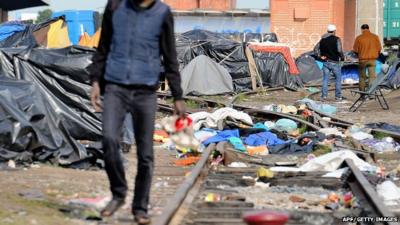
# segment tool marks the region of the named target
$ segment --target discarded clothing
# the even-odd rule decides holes
[[[253,128],[262,129],[265,131],[268,131],[269,129],[265,124],[261,123],[256,123],[253,127]]]
[[[169,140],[169,136],[167,132],[163,130],[155,130],[153,136],[153,140],[156,142],[160,142],[165,143]]]
[[[276,124],[275,128],[281,130],[288,132],[291,132],[297,129],[298,128],[297,124],[293,120],[287,119],[279,119],[276,123]]]
[[[347,159],[351,159],[356,166],[362,171],[373,171],[377,169],[377,167],[373,166],[361,159],[353,152],[349,150],[341,150],[343,151],[338,151],[326,154],[313,159],[307,162],[299,168],[287,167],[272,167],[271,170],[275,172],[282,171],[291,171],[304,172],[321,171],[332,172],[338,169],[343,163]]]
[[[302,104],[306,104],[311,110],[316,111],[322,112],[328,114],[333,115],[337,113],[337,108],[331,105],[327,104],[319,104],[312,100],[307,98],[305,98],[296,102]]]
[[[269,153],[272,154],[295,154],[310,153],[313,151],[315,144],[325,139],[325,135],[321,133],[308,133],[301,136],[301,137],[296,140],[284,143],[284,144],[272,146],[269,147]]]
[[[366,124],[365,126],[372,129],[380,129],[393,132],[400,133],[400,126],[396,125],[394,125],[386,123],[368,123],[370,124]]]
[[[227,139],[230,144],[237,150],[241,151],[242,152],[246,152],[246,148],[243,144],[242,140],[240,138],[236,137],[230,137]]]
[[[373,135],[360,131],[359,132],[353,133],[351,135],[354,139],[359,141],[367,139],[373,139]]]
[[[229,138],[234,137],[239,138],[239,130],[237,129],[235,130],[226,130],[218,132],[217,135],[214,136],[210,138],[203,142],[204,145],[208,145],[212,143],[216,143],[224,141],[227,141]]]
[[[197,140],[201,142],[203,142],[208,139],[218,134],[217,133],[215,130],[211,129],[202,129],[202,130],[195,132],[194,135]]]
[[[236,128],[239,129],[240,136],[242,137],[246,137],[252,134],[255,134],[265,132],[265,129],[263,128]]]
[[[247,145],[246,150],[249,155],[266,155],[268,154],[268,150],[267,146],[263,145],[264,146],[248,146]]]
[[[253,146],[260,146],[267,145],[269,148],[269,146],[280,145],[285,143],[286,142],[278,138],[276,134],[269,132],[261,132],[263,133],[253,134],[251,135],[246,138],[245,138],[244,142],[246,145]]]
[[[219,109],[212,113],[202,112],[194,113],[188,116],[193,120],[194,127],[193,125],[194,130],[199,130],[203,127],[210,128],[218,128],[218,124],[221,123],[221,120],[231,119],[242,122],[249,125],[253,125],[253,122],[250,116],[247,114],[231,108],[225,107],[227,108],[223,108]]]

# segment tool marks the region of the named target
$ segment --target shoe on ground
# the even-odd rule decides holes
[[[346,98],[342,96],[343,97],[336,97],[335,100],[338,101],[342,101],[348,99]]]
[[[327,101],[327,97],[320,97],[320,101],[323,102]]]
[[[141,213],[134,215],[134,219],[137,224],[142,225],[146,225],[151,223],[151,220],[148,214],[144,213]]]
[[[123,199],[112,199],[101,212],[101,216],[104,217],[110,217],[120,208],[125,204],[125,200]]]

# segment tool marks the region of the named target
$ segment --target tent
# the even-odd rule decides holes
[[[50,48],[63,48],[71,45],[69,40],[67,27],[65,22],[64,17],[60,17],[45,22],[40,24],[26,25],[25,29],[18,32],[15,32],[10,36],[0,42],[0,48],[22,47],[20,46],[31,47],[42,46]]]
[[[182,80],[182,88],[185,95],[191,94],[202,95],[213,95],[225,93],[229,92],[233,92],[232,78],[229,73],[225,68],[213,61],[207,56],[201,55],[192,60],[181,72]]]
[[[177,36],[177,42],[178,62],[179,60],[181,70],[195,58],[201,55],[206,55],[214,61],[224,67],[228,71],[232,78],[235,91],[243,91],[250,90],[252,86],[249,70],[249,62],[245,53],[246,43],[239,41],[232,35],[221,34],[203,30],[192,30]],[[298,86],[298,82],[291,82],[292,77],[288,79],[270,79],[266,81],[266,85],[271,86]],[[285,69],[278,71],[272,71],[268,68],[264,66],[260,66],[262,61],[259,61],[258,66],[259,71],[267,77],[271,74],[275,76],[281,76],[285,77],[290,75],[288,73],[282,74],[276,74],[274,73],[285,71]],[[255,59],[256,61],[260,59],[265,60],[270,56],[270,52],[260,52],[259,57]],[[276,41],[277,39],[275,34],[266,34],[263,38],[266,40]],[[288,64],[285,57],[279,57],[275,59],[282,60],[278,63],[284,64]],[[286,71],[287,73],[292,66]],[[261,57],[264,53],[266,55]]]
[[[101,29],[100,29],[92,36],[91,36],[86,32],[82,35],[79,41],[79,44],[77,45],[93,48],[97,48],[99,44],[101,33]]]

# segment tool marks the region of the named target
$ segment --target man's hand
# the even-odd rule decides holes
[[[94,81],[92,85],[91,96],[91,103],[94,108],[96,112],[98,112],[102,111],[102,108],[100,100],[100,88],[99,83],[98,81]]]
[[[326,60],[328,58],[326,56],[322,56],[320,57],[322,60]]]
[[[182,100],[178,100],[174,102],[174,114],[178,115],[180,118],[184,118],[186,113],[186,111],[185,102]]]

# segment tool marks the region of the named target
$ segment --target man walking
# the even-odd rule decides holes
[[[360,91],[366,91],[366,87],[372,84],[376,77],[375,69],[376,65],[376,60],[379,56],[381,49],[382,49],[380,41],[378,36],[370,32],[368,23],[361,26],[362,34],[356,38],[353,48],[353,51],[358,54],[359,62],[359,87]],[[366,82],[367,78],[366,70],[368,70],[368,83]]]
[[[185,114],[184,103],[182,99],[182,92],[175,45],[173,18],[170,8],[159,0],[109,0],[104,13],[100,43],[89,70],[91,72],[92,86],[91,101],[96,110],[103,108],[103,143],[105,167],[109,180],[112,199],[101,212],[102,216],[110,216],[124,204],[127,193],[127,186],[124,168],[119,146],[121,130],[125,116],[128,112],[132,113],[137,152],[138,165],[135,183],[134,198],[132,204],[132,212],[138,224],[147,224],[151,222],[147,213],[148,209],[150,191],[153,172],[153,134],[157,101],[156,90],[158,89],[161,66],[161,55],[164,63],[165,73],[175,101],[175,112],[181,116]],[[103,107],[100,103],[100,84],[103,79],[105,84],[104,102]]]
[[[314,49],[315,54],[323,61],[323,81],[321,99],[322,101],[326,101],[328,94],[328,86],[330,78],[330,74],[333,73],[335,77],[335,98],[338,102],[344,99],[341,94],[341,68],[340,61],[344,60],[344,54],[343,56],[342,46],[340,38],[336,36],[336,25],[329,25],[327,29],[327,33],[323,35],[321,39]]]

